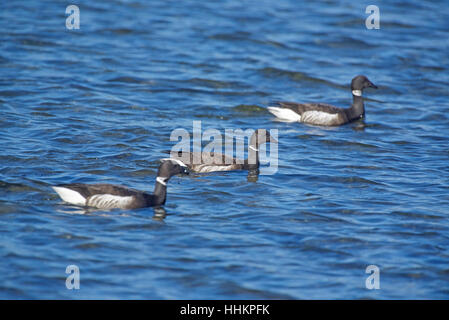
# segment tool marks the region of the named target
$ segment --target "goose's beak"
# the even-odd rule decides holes
[[[188,175],[189,175],[189,172],[188,167],[181,167],[181,174]]]
[[[368,87],[375,88],[373,89],[378,89],[378,87],[371,82],[369,80],[368,85]]]

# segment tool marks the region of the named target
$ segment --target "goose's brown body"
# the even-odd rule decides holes
[[[252,135],[249,142],[248,159],[239,159],[227,156],[220,153],[210,152],[203,152],[196,155],[192,152],[185,152],[179,151],[171,152],[169,151],[171,158],[178,160],[185,164],[192,172],[201,173],[207,173],[220,171],[246,170],[255,172],[258,171],[259,165],[259,153],[258,149],[261,144],[268,142],[277,142],[277,140],[270,135],[269,132],[264,129],[257,129]]]
[[[323,103],[305,103],[283,102],[279,102],[274,106],[268,107],[268,111],[275,115],[278,118],[282,120],[291,122],[296,121],[315,125],[328,126],[338,126],[365,117],[365,112],[362,94],[363,89],[370,87],[377,88],[368,78],[362,75],[359,75],[354,78],[351,83],[351,87],[353,98],[353,102],[350,108],[339,108],[335,106]]]
[[[164,160],[159,168],[154,193],[150,194],[145,192],[118,185],[110,184],[84,184],[80,183],[66,184],[62,184],[52,187],[64,201],[75,205],[93,207],[101,209],[112,209],[116,208],[125,209],[133,209],[146,207],[159,206],[165,204],[166,198],[166,184],[170,178],[174,175],[182,173],[186,173],[186,166],[175,160]]]

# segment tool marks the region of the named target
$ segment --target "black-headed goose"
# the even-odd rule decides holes
[[[365,117],[365,112],[362,95],[362,91],[366,88],[377,88],[365,75],[359,75],[352,79],[351,87],[353,98],[352,106],[348,108],[340,108],[328,104],[320,103],[304,103],[304,104],[289,102],[278,102],[276,106],[271,106],[266,109],[281,120],[291,122],[302,122],[315,125],[330,126],[337,126]]]
[[[248,170],[251,174],[258,174],[259,170],[259,145],[269,142],[277,142],[277,140],[271,136],[267,130],[263,129],[257,129],[250,137],[248,153],[248,159],[243,160],[227,156],[220,153],[212,152],[203,152],[198,155],[198,159],[195,158],[195,153],[191,152],[171,151],[170,154],[171,158],[182,161],[192,172],[201,173],[207,173],[220,171]]]
[[[187,168],[182,162],[172,159],[163,159],[158,171],[154,193],[152,194],[128,188],[120,185],[104,184],[84,184],[78,183],[57,185],[52,187],[64,201],[75,205],[92,207],[100,209],[113,209],[117,208],[124,209],[133,209],[146,207],[161,206],[165,204],[166,198],[166,184],[171,177],[177,174],[187,174]]]

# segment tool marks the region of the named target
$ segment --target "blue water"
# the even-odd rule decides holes
[[[66,29],[66,1],[2,1],[0,5],[0,253],[0,298],[5,299],[132,299],[371,299],[449,299],[449,6],[447,1],[316,1],[304,3],[294,0],[268,1],[170,1],[78,1],[81,22],[79,31]],[[152,191],[160,157],[175,144],[169,136],[176,127],[192,132],[193,121],[201,121],[202,129],[277,129],[279,133],[279,168],[275,175],[260,175],[258,181],[248,181],[245,171],[176,177],[169,181],[165,218],[152,209],[101,211],[85,211],[63,203],[49,186],[66,182],[107,182]],[[272,100],[319,101],[347,107],[351,101],[349,82],[357,74],[366,74],[380,89],[366,91],[366,120],[335,128],[327,128],[275,121],[265,108]],[[380,7],[380,29],[367,30],[365,8],[372,3]],[[365,285],[367,265],[376,265],[380,271],[380,290],[368,290]],[[76,264],[80,271],[80,290],[66,289],[66,266]]]

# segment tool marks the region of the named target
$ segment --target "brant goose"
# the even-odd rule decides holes
[[[183,162],[192,172],[201,173],[207,173],[219,171],[248,170],[251,175],[258,174],[259,172],[259,145],[269,142],[277,142],[277,140],[271,136],[267,130],[263,129],[257,129],[252,135],[249,142],[248,159],[243,160],[226,156],[220,153],[210,152],[201,152],[201,159],[195,161],[195,152],[169,151],[171,159],[175,159]]]
[[[377,89],[377,88],[365,75],[359,75],[352,79],[351,87],[353,98],[353,103],[351,107],[345,109],[322,103],[306,103],[302,104],[290,102],[278,102],[276,107],[268,107],[268,111],[284,121],[295,122],[302,122],[315,125],[332,126],[338,126],[364,117],[365,112],[362,95],[363,89],[370,87]]]
[[[186,167],[182,162],[174,159],[161,159],[162,163],[159,167],[155,185],[154,194],[150,194],[122,186],[109,184],[84,184],[78,183],[57,185],[52,187],[64,201],[75,205],[93,207],[100,209],[113,209],[117,208],[124,209],[134,209],[146,207],[159,206],[164,205],[166,200],[166,183],[172,176],[181,173],[188,174]]]

